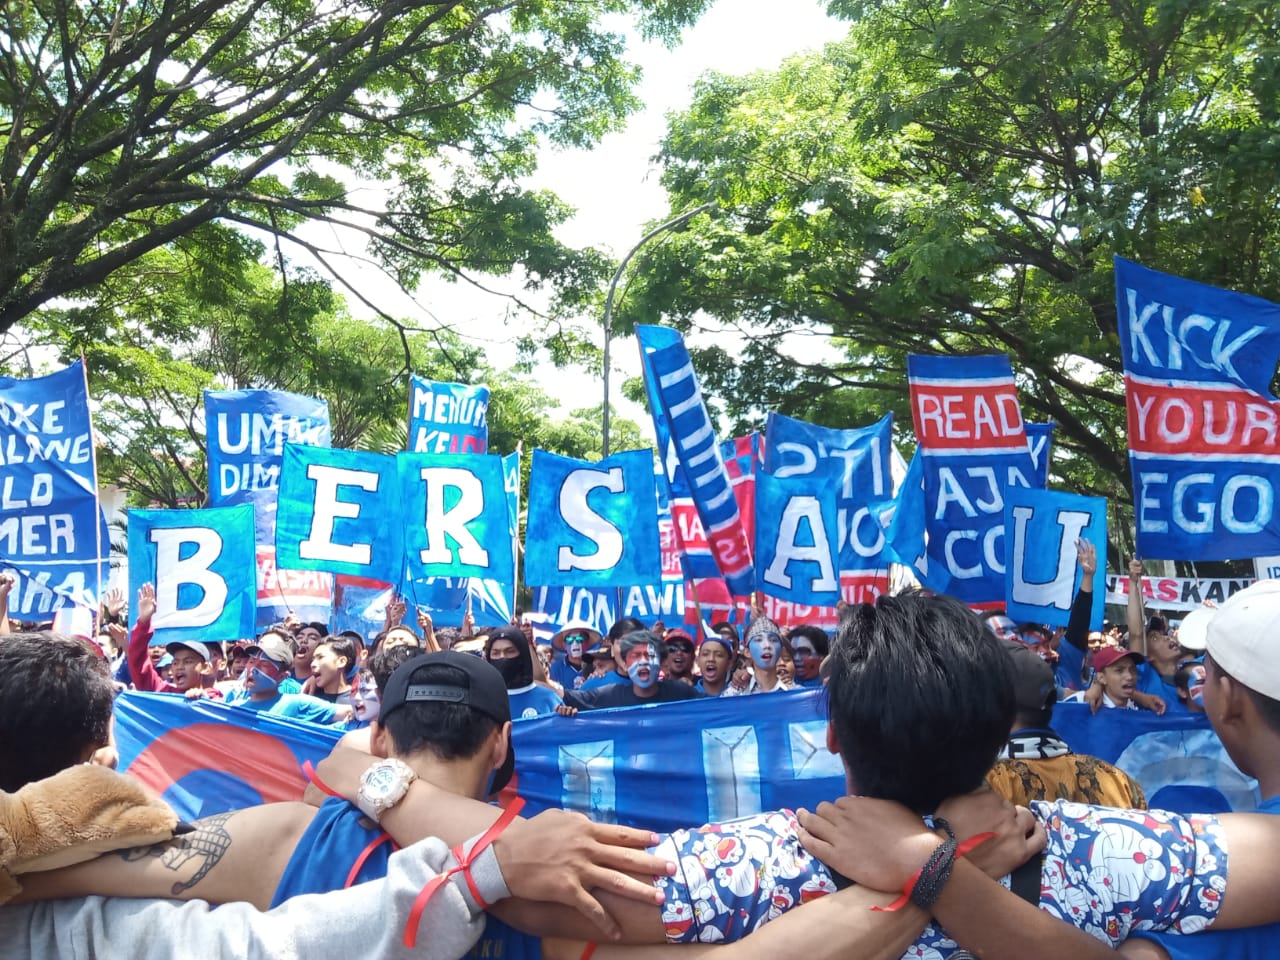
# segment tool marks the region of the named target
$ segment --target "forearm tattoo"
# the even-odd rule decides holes
[[[187,869],[193,862],[197,869],[188,880],[175,882],[171,888],[170,896],[177,896],[200,882],[220,861],[230,848],[232,838],[225,825],[234,813],[224,813],[197,821],[192,832],[159,844],[122,851],[120,855],[127,863],[151,857],[158,858],[162,866],[175,872]]]

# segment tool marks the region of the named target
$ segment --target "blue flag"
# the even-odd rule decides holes
[[[286,444],[282,468],[276,535],[277,561],[282,568],[299,570],[321,570],[392,582],[398,579],[403,566],[402,519],[400,508],[396,457],[376,453]]]
[[[452,383],[433,382],[412,374],[410,386],[408,452],[437,454],[452,453],[485,454],[488,446],[487,411],[491,394],[486,387]]]
[[[1025,426],[1034,472],[1033,489],[1047,489],[1049,468],[1051,463],[1053,436],[1056,425],[1053,421],[1042,423],[1026,422]]]
[[[514,565],[508,501],[501,458],[487,455],[437,455],[400,453],[397,461],[405,528],[406,576],[416,580],[433,576],[488,578],[503,583],[513,583]]]
[[[754,555],[760,590],[770,596],[807,605],[833,605],[840,600],[840,585],[836,495],[841,479],[839,464],[824,460],[805,474],[792,473],[784,478],[764,472],[757,476],[755,529],[756,538]]]
[[[1009,616],[1018,622],[1031,621],[1056,626],[1065,626],[1081,579],[1075,542],[1080,538],[1092,543],[1100,560],[1093,578],[1093,604],[1090,623],[1102,623],[1105,599],[1106,499],[1051,491],[1010,488],[1005,495],[1005,541],[1008,559],[1006,566],[1006,606]]]
[[[131,510],[129,514],[129,588],[133,596],[146,581],[155,584],[156,610],[152,619],[153,645],[183,639],[215,642],[254,637],[255,632],[256,590],[253,506],[247,505],[190,510]]]
[[[0,377],[0,571],[13,573],[17,582],[9,597],[9,612],[25,619],[44,619],[56,609],[73,604],[96,608],[99,589],[107,580],[106,558],[110,545],[99,510],[93,446],[84,366],[80,360],[59,372],[29,380]]]
[[[531,470],[525,552],[525,579],[528,583],[552,586],[616,586],[653,584],[662,579],[652,452],[646,449],[615,454],[594,464],[535,450]]]
[[[1280,488],[1280,404],[1269,390],[1280,354],[1280,305],[1158,272],[1116,257],[1115,266],[1119,334],[1125,375],[1129,449],[1134,493],[1138,552],[1144,557],[1201,561],[1256,557],[1280,553],[1280,518],[1276,510],[1276,490]]]

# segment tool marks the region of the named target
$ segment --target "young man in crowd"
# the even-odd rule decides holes
[[[565,691],[581,689],[586,679],[583,662],[584,650],[596,644],[600,639],[600,633],[581,621],[572,621],[552,637],[552,647],[554,656],[549,673],[550,679],[559,685]]]
[[[1101,689],[1102,707],[1139,710],[1139,704],[1134,700],[1139,666],[1144,660],[1141,654],[1118,647],[1102,646],[1090,655],[1090,662],[1095,672],[1095,682]],[[1086,702],[1087,691],[1079,691],[1066,699],[1075,702]]]
[[[610,627],[605,639],[608,645],[613,668],[604,674],[597,674],[587,677],[579,689],[585,691],[612,684],[631,684],[621,651],[619,640],[629,633],[646,629],[640,621],[631,617],[622,617]],[[565,693],[570,692],[565,687]]]
[[[681,628],[672,628],[661,634],[654,633],[663,643],[666,649],[666,655],[662,662],[662,671],[665,678],[694,686],[697,678],[693,675],[694,647],[692,637]]]
[[[554,713],[562,701],[551,688],[536,682],[534,655],[525,632],[519,626],[509,625],[496,630],[485,640],[484,657],[502,676],[511,705],[512,719],[528,719]]]
[[[248,647],[246,651],[250,658],[245,669],[245,678],[242,686],[226,695],[225,702],[246,709],[322,724],[331,724],[345,721],[351,717],[353,708],[348,704],[331,704],[320,699],[303,694],[282,692],[282,683],[288,679],[294,658],[293,648],[277,633],[269,631],[255,645]]]
[[[621,707],[698,698],[703,695],[692,686],[678,681],[660,678],[660,666],[664,652],[663,642],[648,630],[640,629],[627,634],[618,641],[619,654],[627,672],[628,684],[608,684],[592,689],[565,692],[564,703],[556,709],[563,716],[575,716],[579,710],[589,710],[610,707]]]
[[[700,676],[694,687],[708,697],[717,697],[722,695],[729,684],[729,675],[735,659],[734,642],[717,633],[706,636],[698,647],[697,660]]]
[[[829,638],[825,631],[813,625],[799,625],[790,630],[787,636],[794,654],[795,666],[795,676],[794,685],[800,687],[815,687],[823,685],[819,672],[822,663],[829,651]]]
[[[1130,562],[1129,591],[1127,601],[1127,618],[1129,626],[1129,648],[1145,657],[1146,663],[1139,668],[1137,676],[1137,689],[1141,692],[1159,696],[1167,703],[1177,703],[1177,694],[1174,676],[1184,655],[1180,645],[1167,629],[1167,621],[1162,617],[1152,617],[1150,625],[1146,622],[1142,587],[1143,565],[1141,560],[1135,558]]]
[[[311,660],[310,677],[311,696],[329,703],[352,705],[352,682],[358,669],[358,653],[356,645],[348,636],[327,636],[314,646]]]
[[[295,648],[295,654],[292,665],[292,677],[300,686],[305,685],[312,676],[311,666],[312,658],[316,648],[328,632],[327,625],[319,622],[299,623],[291,632]]]
[[[791,685],[783,682],[778,676],[777,667],[782,639],[780,630],[775,622],[761,613],[752,617],[745,638],[752,666],[752,675],[744,689],[732,685],[724,692],[723,696],[731,696],[763,693],[794,689]]]
[[[135,624],[128,641],[127,654],[130,675],[135,688],[142,691],[186,694],[189,690],[199,690],[212,681],[209,663],[211,658],[208,646],[197,641],[176,641],[162,648],[171,657],[170,668],[171,680],[167,681],[161,676],[152,657],[153,651],[149,644],[152,635],[151,622],[156,609],[154,586],[148,583],[139,590]]]

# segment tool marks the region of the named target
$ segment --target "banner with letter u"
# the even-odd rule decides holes
[[[213,642],[253,637],[255,632],[256,594],[254,531],[254,508],[250,503],[236,506],[188,510],[130,510],[129,515],[129,585],[132,596],[147,581],[155,584],[156,611],[152,619],[153,645],[183,638]]]
[[[662,578],[652,452],[646,449],[615,454],[594,464],[534,450],[531,470],[525,554],[525,581],[545,586],[621,586],[655,584]]]
[[[1280,304],[1154,271],[1117,257],[1115,271],[1119,332],[1125,377],[1129,450],[1134,492],[1138,551],[1143,557],[1202,560],[1240,559],[1280,552],[1280,520],[1276,508],[1276,491],[1280,486],[1280,404],[1269,390],[1280,353]]]
[[[1053,626],[1065,626],[1082,575],[1077,562],[1076,540],[1083,539],[1093,544],[1099,561],[1093,580],[1093,604],[1090,623],[1101,624],[1104,610],[1106,539],[1106,499],[1051,491],[1010,488],[1005,495],[1005,541],[1007,549],[1006,606],[1009,616],[1019,622],[1032,621]]]
[[[99,510],[87,387],[83,362],[78,361],[58,372],[29,380],[0,377],[0,572],[14,572],[17,582],[9,597],[9,613],[25,619],[45,619],[54,611],[71,603],[96,609],[100,585],[105,586],[108,574],[106,559],[110,544]]]
[[[840,598],[839,557],[835,490],[841,481],[838,464],[828,461],[817,465],[810,473],[781,477],[764,472],[757,477],[755,558],[759,589],[767,595],[802,604],[833,606]]]
[[[490,397],[488,387],[430,381],[411,374],[407,448],[409,452],[438,454],[451,453],[485,454],[488,449],[487,413]]]
[[[1010,487],[1031,487],[1034,469],[1008,356],[947,357],[910,355],[908,365],[912,411],[923,475],[928,566],[919,572],[925,585],[938,592],[948,593],[971,605],[1002,604],[1005,592],[1004,497]]]

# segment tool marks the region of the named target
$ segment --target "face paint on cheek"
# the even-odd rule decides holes
[[[778,646],[771,640],[752,640],[749,644],[750,651],[753,659],[758,663],[767,667],[772,665],[776,662],[778,654]]]
[[[583,645],[581,641],[570,641],[567,646],[569,656],[575,658],[580,658],[583,651]]]

